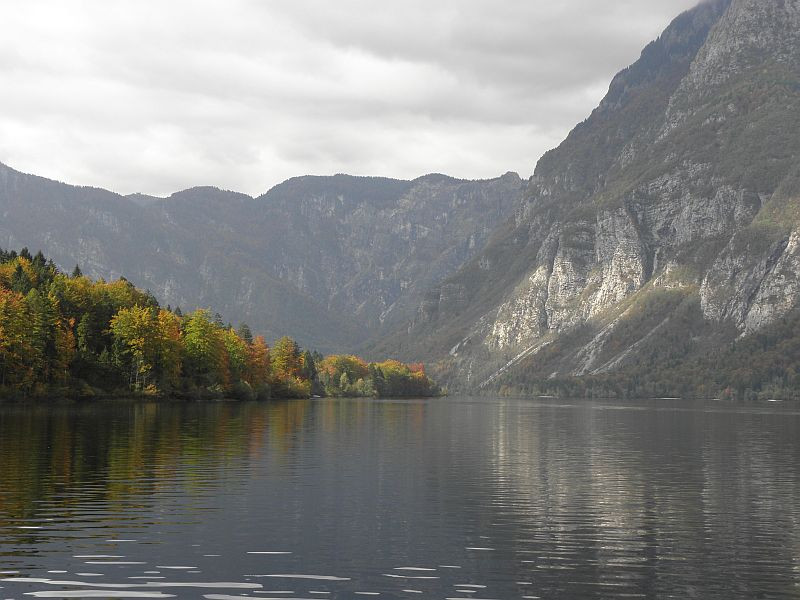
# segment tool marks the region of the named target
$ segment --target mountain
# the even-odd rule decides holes
[[[541,158],[516,212],[493,233],[486,247],[460,270],[429,291],[406,331],[379,344],[380,350],[439,361],[439,370],[452,387],[531,392],[580,376],[594,382],[611,381],[617,373],[647,377],[656,369],[672,368],[676,374],[692,362],[732,348],[737,340],[793,317],[800,295],[800,2],[796,0],[710,0],[679,16],[633,65],[616,75],[599,107],[556,148]]]
[[[162,303],[184,308],[210,307],[234,322],[244,321],[271,340],[288,333],[307,346],[324,350],[350,351],[410,320],[426,292],[480,251],[494,228],[512,213],[520,200],[523,183],[513,172],[488,181],[464,181],[433,174],[411,181],[345,176],[296,178],[283,183],[258,198],[209,187],[188,189],[163,199],[139,194],[125,197],[105,190],[73,186],[22,173],[0,164],[0,247],[41,249],[66,270],[78,263],[86,275],[114,279],[123,274],[138,286],[150,289]]]
[[[717,393],[731,379],[742,390],[800,387],[800,336],[800,4],[800,0],[707,0],[676,18],[635,63],[615,76],[603,101],[560,145],[541,158],[529,182],[512,173],[490,181],[463,181],[433,174],[411,181],[346,176],[294,178],[255,198],[214,188],[195,188],[161,198],[70,186],[0,167],[0,246],[40,248],[68,269],[78,262],[88,275],[113,278],[124,272],[137,285],[150,288],[162,302],[187,308],[206,305],[273,338],[286,333],[319,350],[352,350],[434,363],[438,379],[457,389],[530,393]]]

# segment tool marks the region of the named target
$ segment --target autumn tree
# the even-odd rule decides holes
[[[33,369],[30,361],[35,356],[35,351],[31,342],[28,325],[30,318],[28,309],[21,294],[0,287],[0,386],[13,385],[26,388],[33,382]]]
[[[153,372],[158,355],[158,323],[156,314],[152,308],[136,306],[122,309],[111,319],[111,330],[116,338],[124,345],[126,353],[130,356],[131,376],[131,386],[139,390],[146,387]]]
[[[275,342],[271,352],[272,368],[275,377],[282,380],[301,377],[301,372],[302,364],[300,348],[296,342],[288,336],[284,336]]]
[[[257,336],[253,341],[248,348],[248,353],[247,366],[244,377],[250,384],[257,394],[269,391],[268,386],[271,376],[272,367],[271,362],[270,350],[262,336]]]
[[[115,336],[124,346],[131,359],[131,385],[137,389],[143,389],[152,383],[159,389],[170,389],[178,385],[181,371],[181,354],[182,350],[180,324],[178,318],[170,312],[149,307],[136,306],[122,309],[111,319],[111,330]]]

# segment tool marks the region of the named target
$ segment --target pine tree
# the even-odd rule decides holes
[[[29,277],[24,270],[21,264],[18,263],[11,277],[11,290],[23,295],[27,295],[32,288],[33,287]]]
[[[89,355],[90,351],[92,330],[91,321],[91,317],[89,313],[84,313],[84,314],[79,321],[76,329],[77,339],[77,348],[78,352],[85,356]]]
[[[245,323],[241,323],[239,327],[237,332],[240,338],[246,342],[250,346],[253,342],[253,336],[250,327]]]
[[[37,268],[37,270],[42,269],[47,266],[47,261],[40,249],[35,256],[32,261],[33,266]]]
[[[301,356],[301,378],[313,382],[317,376],[317,368],[312,353],[306,349]]]

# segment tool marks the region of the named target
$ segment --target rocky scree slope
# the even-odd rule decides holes
[[[501,386],[622,371],[644,360],[678,360],[753,333],[793,311],[800,296],[800,0],[711,0],[679,16],[633,65],[616,75],[602,104],[567,139],[540,160],[517,212],[494,233],[485,250],[428,294],[404,334],[383,343],[380,350],[438,360],[440,374],[454,388],[496,390]],[[665,331],[681,342],[664,349]]]

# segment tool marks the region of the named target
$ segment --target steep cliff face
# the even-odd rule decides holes
[[[325,297],[329,307],[336,312],[352,315],[373,331],[387,332],[413,315],[425,292],[455,271],[482,249],[494,227],[510,214],[521,195],[523,182],[515,173],[509,173],[500,178],[484,182],[462,181],[441,175],[430,175],[399,185],[392,195],[383,198],[337,191],[326,178],[304,178],[290,181],[259,199],[273,214],[263,221],[262,230],[275,229],[276,239],[281,239],[280,228],[286,229],[281,238],[291,240],[290,245],[269,244],[263,249],[269,264],[280,278],[297,278],[296,284],[314,296]],[[338,175],[335,179],[351,185],[357,178]]]
[[[796,0],[721,0],[704,3],[677,18],[658,40],[645,49],[639,61],[618,75],[600,106],[556,149],[542,157],[528,186],[524,203],[490,241],[485,251],[441,287],[462,287],[462,300],[455,306],[436,301],[435,289],[420,307],[407,339],[398,344],[399,351],[424,352],[432,360],[447,355],[440,365],[452,384],[492,388],[507,380],[609,372],[623,367],[659,341],[659,332],[680,307],[692,306],[720,339],[750,334],[786,315],[800,300],[797,172],[800,165],[800,3]],[[648,326],[628,327],[648,306]]]
[[[139,286],[150,288],[163,303],[188,309],[211,306],[233,322],[244,321],[270,338],[290,333],[306,345],[324,350],[352,350],[411,318],[426,292],[482,250],[493,228],[515,210],[524,184],[515,173],[488,181],[464,181],[433,174],[411,181],[343,176],[297,178],[283,183],[258,198],[211,188],[193,188],[164,199],[140,196],[124,197],[106,191],[75,187],[23,174],[0,164],[0,247],[41,249],[68,270],[78,263],[87,275],[113,279],[123,274]]]

